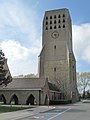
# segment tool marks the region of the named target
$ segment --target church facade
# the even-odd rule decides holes
[[[72,42],[72,25],[70,15],[68,9],[64,8],[66,9],[62,9],[56,10],[46,11],[44,17],[43,21],[42,40],[42,49],[40,54],[38,58],[39,58],[39,78],[34,78],[36,79],[31,78],[29,79],[21,78],[13,79],[13,81],[6,86],[8,87],[0,88],[0,93],[2,100],[3,98],[4,103],[9,104],[13,99],[15,102],[15,104],[35,104],[35,103],[40,105],[41,104],[48,104],[49,101],[59,101],[63,99],[64,100],[71,100],[72,102],[76,102],[78,99],[78,93],[76,79],[76,62],[73,51]]]

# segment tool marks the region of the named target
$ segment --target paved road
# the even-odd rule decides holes
[[[56,118],[58,116],[59,116],[69,110],[69,108],[55,108],[48,111],[42,112],[41,112],[35,115],[29,116],[22,118],[16,120],[34,120],[32,119],[41,120],[53,120],[51,119],[55,120],[53,119]]]
[[[7,119],[8,118],[4,119],[1,119],[1,115],[0,118],[0,120],[84,120],[90,120],[90,103],[78,103],[76,104],[64,106],[56,106],[48,108],[49,107],[43,106],[39,107],[39,106],[35,108],[26,110],[27,111],[23,111],[23,114],[21,111],[21,116],[18,116],[19,113],[18,112],[14,112],[18,114],[16,114],[16,118],[15,116],[12,118],[7,117],[9,118]]]

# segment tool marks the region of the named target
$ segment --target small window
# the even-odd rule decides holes
[[[52,19],[52,16],[50,16],[50,19]]]
[[[65,25],[63,25],[63,28],[65,28]]]
[[[58,27],[59,28],[61,28],[60,24]]]
[[[60,98],[59,93],[58,95],[58,101]]]
[[[56,15],[54,15],[55,20],[56,19]]]
[[[50,24],[52,24],[52,21],[50,21]]]
[[[59,18],[61,17],[59,13],[58,19]]]
[[[55,19],[54,24],[56,24],[56,20]]]
[[[48,17],[46,15],[46,20],[48,20]]]
[[[48,22],[46,20],[46,25],[48,25]]]
[[[47,82],[48,81],[48,77],[46,77]]]
[[[56,72],[56,68],[54,68],[54,72]]]
[[[63,23],[65,23],[65,19],[63,19]]]
[[[46,27],[46,30],[48,30],[48,27]]]
[[[52,99],[53,101],[54,97],[52,94]]]
[[[58,22],[59,23],[61,23],[60,19]]]
[[[52,29],[52,26],[50,26],[50,29]]]
[[[65,17],[65,14],[63,14],[63,17]]]
[[[55,44],[54,49],[56,49],[56,45]]]
[[[61,95],[59,93],[58,95],[58,99],[60,100],[61,99]]]
[[[54,29],[56,29],[56,26],[54,26]]]

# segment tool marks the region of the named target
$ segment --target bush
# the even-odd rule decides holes
[[[57,105],[64,104],[68,104],[72,103],[72,100],[64,100],[56,101],[50,100],[50,105]]]

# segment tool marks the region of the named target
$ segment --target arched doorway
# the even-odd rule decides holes
[[[11,97],[10,104],[18,105],[18,98],[15,94]]]
[[[3,94],[1,95],[0,96],[0,104],[6,104],[6,100]]]
[[[28,98],[26,102],[27,105],[31,104],[29,105],[34,105],[34,103],[35,97],[31,94]]]

